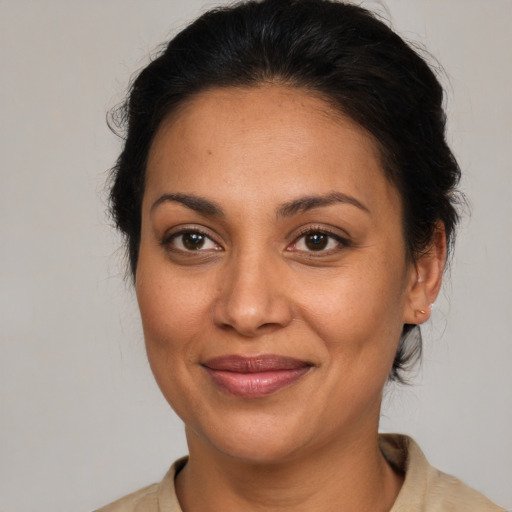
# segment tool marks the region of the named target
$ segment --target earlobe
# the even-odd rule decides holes
[[[441,288],[443,274],[447,251],[446,237],[444,225],[439,221],[436,225],[431,244],[416,260],[413,269],[411,269],[411,278],[408,293],[408,298],[404,314],[404,324],[422,324],[430,318],[433,305]]]

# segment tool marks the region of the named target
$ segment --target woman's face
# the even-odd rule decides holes
[[[326,103],[300,90],[275,86],[211,90],[195,97],[161,127],[150,151],[142,215],[142,232],[136,286],[150,365],[163,394],[185,423],[191,450],[210,449],[251,461],[280,461],[303,455],[334,443],[376,436],[382,389],[390,371],[404,322],[411,322],[410,290],[417,276],[405,254],[400,196],[384,175],[374,142],[361,127],[333,112]]]

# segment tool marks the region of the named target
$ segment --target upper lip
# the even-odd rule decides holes
[[[240,373],[255,373],[276,371],[291,370],[313,366],[305,361],[289,357],[270,354],[251,356],[229,355],[211,358],[202,363],[202,365],[212,370],[221,371],[226,371]]]

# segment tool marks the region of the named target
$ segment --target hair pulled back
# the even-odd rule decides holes
[[[127,100],[118,113],[126,129],[124,147],[112,171],[111,212],[118,228],[125,236],[132,275],[136,272],[140,239],[142,198],[144,190],[146,164],[150,147],[162,121],[197,93],[213,88],[234,86],[245,87],[276,83],[308,90],[321,97],[335,109],[358,123],[372,135],[380,150],[384,172],[400,193],[403,205],[403,228],[408,255],[413,259],[429,248],[439,223],[443,223],[449,249],[453,243],[454,229],[458,220],[455,189],[460,177],[460,169],[445,140],[445,114],[443,108],[443,89],[427,63],[393,31],[370,12],[356,5],[328,0],[252,0],[208,11],[171,40],[160,55],[141,71],[133,83]],[[421,336],[412,343],[406,341],[414,326],[406,324],[390,378],[402,381],[401,371],[421,350]]]

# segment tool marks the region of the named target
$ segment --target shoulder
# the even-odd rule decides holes
[[[121,498],[104,507],[101,508],[94,512],[158,512],[158,498],[159,484],[153,484]]]
[[[458,479],[433,468],[433,472],[429,481],[430,486],[426,503],[433,510],[453,511],[453,512],[462,510],[478,512],[504,512],[503,508],[499,507],[480,493],[466,485]]]
[[[96,512],[182,512],[175,492],[174,480],[176,475],[186,464],[188,458],[184,457],[176,461],[171,467],[161,482],[150,485],[115,501],[95,511]]]
[[[410,437],[392,434],[394,435],[380,435],[380,445],[383,453],[393,467],[405,474],[404,483],[391,512],[411,512],[415,511],[436,512],[457,512],[463,510],[467,512],[504,512],[503,508],[497,506],[480,493],[466,485],[458,479],[440,471],[430,465],[418,445]]]

